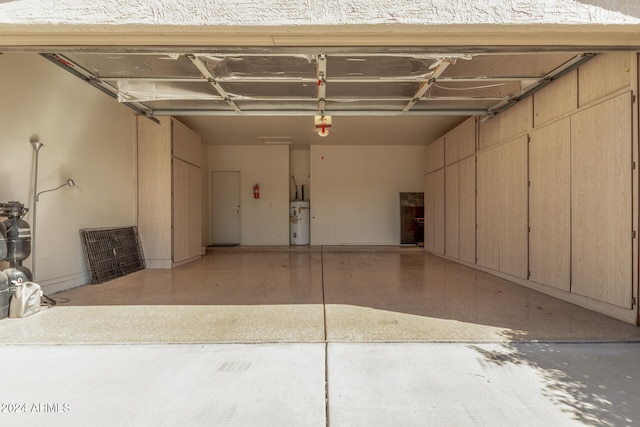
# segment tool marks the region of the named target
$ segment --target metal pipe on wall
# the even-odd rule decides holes
[[[40,143],[37,137],[31,137],[30,142],[35,151],[35,165],[33,189],[32,212],[32,217],[31,254],[31,267],[32,279],[35,283],[36,279],[36,206],[38,192],[37,190],[38,176],[38,163],[39,151],[44,144]]]

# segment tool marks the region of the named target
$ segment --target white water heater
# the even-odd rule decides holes
[[[303,201],[294,201],[290,203],[290,245],[310,245],[310,203]]]

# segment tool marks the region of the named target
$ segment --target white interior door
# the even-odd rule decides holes
[[[214,245],[229,245],[240,244],[240,171],[212,171],[211,178],[211,201],[212,205],[211,214],[211,226],[212,238],[211,240]]]

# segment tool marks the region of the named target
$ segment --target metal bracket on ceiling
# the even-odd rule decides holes
[[[229,106],[230,106],[237,112],[242,111],[238,105],[232,100],[230,96],[222,87],[216,80],[215,77],[203,62],[201,58],[196,56],[190,53],[187,57],[194,65],[198,69],[201,74],[219,94]]]
[[[447,58],[441,58],[434,63],[433,67],[433,71],[430,76],[428,81],[421,84],[419,88],[412,98],[412,100],[408,102],[402,111],[405,112],[409,111],[420,99],[429,89],[445,71],[449,65],[455,63],[455,59]]]
[[[318,109],[323,116],[324,114],[326,102],[326,77],[327,61],[325,55],[318,55],[317,60],[317,73],[318,95]]]

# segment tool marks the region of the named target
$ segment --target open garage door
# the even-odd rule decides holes
[[[254,48],[201,49],[177,48],[171,52],[140,47],[137,51],[100,48],[90,52],[69,50],[42,55],[137,111],[150,117],[165,115],[188,117],[187,122],[207,140],[204,121],[198,121],[197,116],[209,116],[206,123],[215,123],[216,135],[224,135],[224,129],[231,126],[235,132],[246,127],[246,121],[233,121],[239,117],[289,117],[290,139],[304,143],[322,128],[311,116],[344,116],[328,132],[338,131],[330,143],[353,143],[353,133],[340,132],[340,126],[354,122],[361,129],[365,127],[373,134],[384,131],[389,116],[415,117],[406,128],[407,137],[419,138],[423,143],[441,135],[470,116],[491,116],[503,111],[592,57],[596,53],[572,50],[549,51],[545,48],[513,50],[482,48]],[[384,116],[377,124],[370,121],[363,127],[357,119],[363,117]],[[256,143],[257,131],[251,138],[251,143]]]

